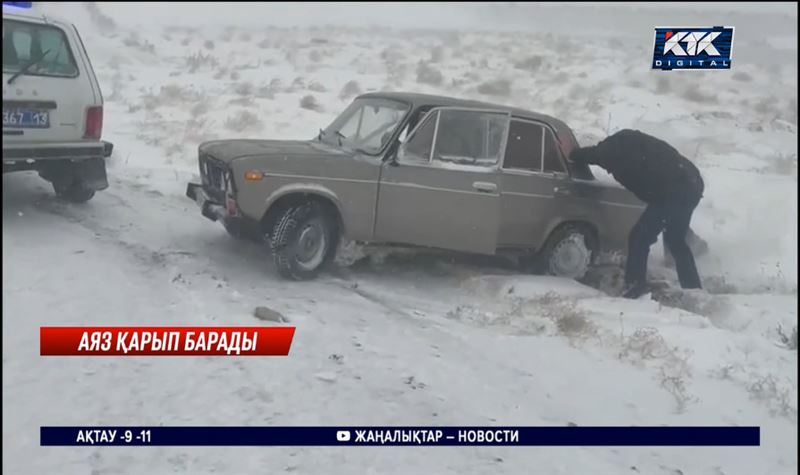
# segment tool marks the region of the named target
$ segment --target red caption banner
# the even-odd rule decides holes
[[[40,327],[40,356],[284,356],[288,355],[296,327]]]

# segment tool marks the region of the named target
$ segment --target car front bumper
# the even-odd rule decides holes
[[[187,185],[186,196],[195,201],[201,210],[201,214],[212,221],[226,220],[232,217],[226,208],[224,204],[215,201],[203,188],[201,184],[195,183],[190,183]]]

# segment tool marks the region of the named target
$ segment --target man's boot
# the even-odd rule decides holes
[[[648,287],[646,282],[632,282],[626,284],[624,291],[623,289],[622,297],[629,299],[637,299],[648,292]]]

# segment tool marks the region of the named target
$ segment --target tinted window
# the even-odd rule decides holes
[[[559,154],[553,133],[549,130],[547,130],[545,136],[544,159],[544,172],[553,172],[566,173],[564,166]]]
[[[45,76],[54,76],[73,77],[77,75],[78,70],[66,36],[62,30],[54,26],[8,20],[3,20],[3,73],[14,73],[19,71],[29,63],[40,58],[41,59],[27,70],[27,74]]]
[[[507,169],[519,169],[533,171],[541,171],[542,163],[542,139],[543,127],[535,123],[516,121],[512,121],[510,128],[503,167]]]
[[[501,113],[444,109],[440,112],[440,116],[434,151],[434,159],[442,161],[464,164],[490,166],[496,164],[499,160],[503,139],[506,129],[507,115]]]

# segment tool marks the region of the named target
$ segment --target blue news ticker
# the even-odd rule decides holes
[[[654,426],[606,427],[591,426],[545,427],[408,427],[307,427],[205,427],[199,426],[145,427],[49,426],[40,428],[40,446],[79,446],[83,445],[146,446],[338,446],[381,445],[439,445],[446,446],[469,445],[544,446],[760,446],[760,427],[689,426],[685,427]]]

